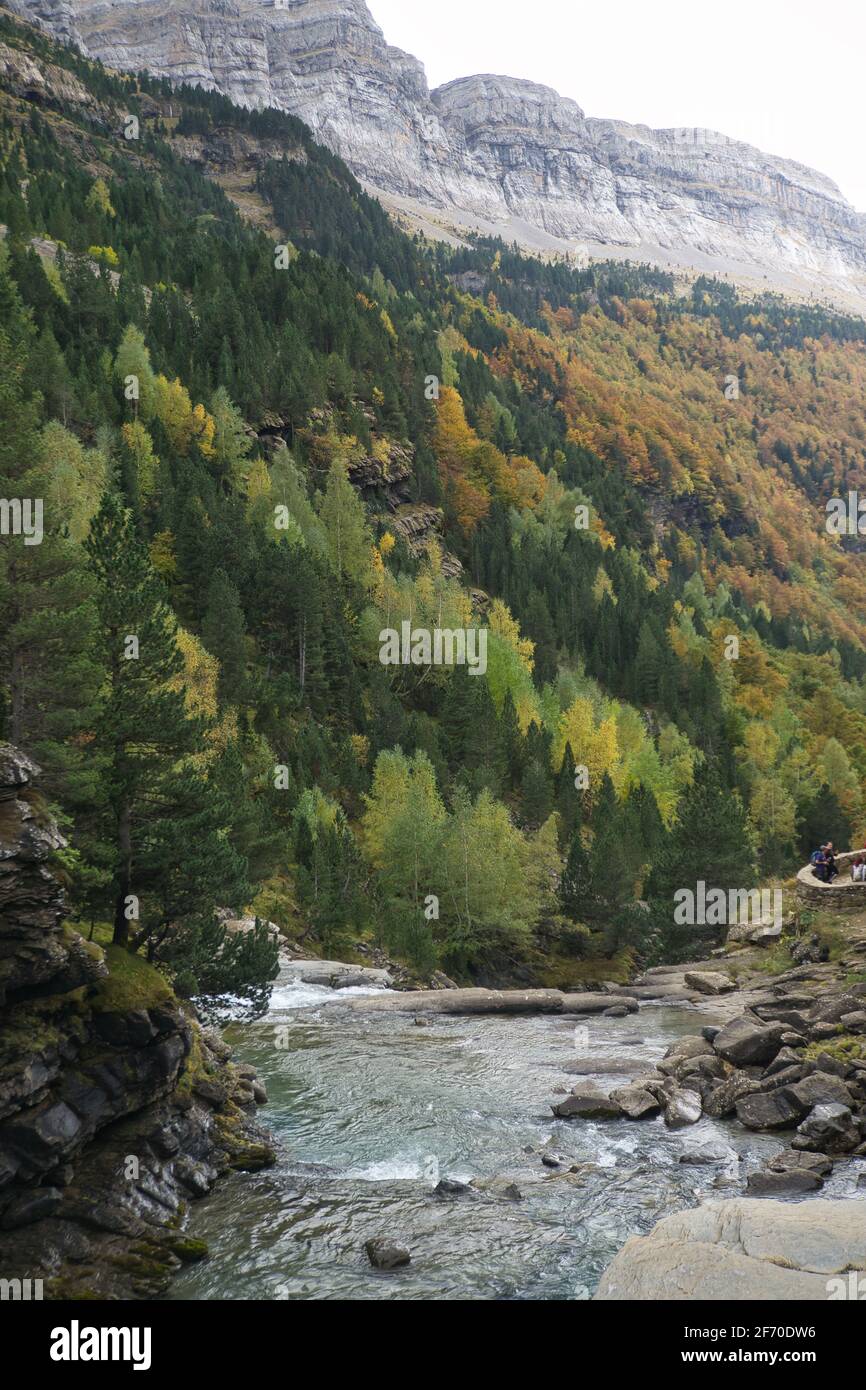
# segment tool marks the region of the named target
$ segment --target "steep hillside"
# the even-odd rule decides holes
[[[220,91],[240,105],[278,108],[302,117],[318,138],[346,159],[355,174],[427,229],[475,228],[536,248],[602,253],[616,250],[669,267],[689,267],[806,294],[813,291],[863,308],[866,298],[866,219],[849,205],[831,180],[812,170],[705,129],[654,130],[616,120],[588,119],[577,103],[533,82],[488,75],[468,76],[431,92],[418,59],[388,45],[363,0],[225,0],[126,0],[108,5],[101,0],[13,0],[13,8],[118,69],[151,73]]]
[[[228,987],[211,935],[217,907],[264,917],[328,954],[379,948],[471,980],[593,978],[681,951],[672,890],[697,879],[739,888],[793,866],[818,837],[846,841],[866,828],[862,790],[866,767],[866,591],[857,536],[827,531],[827,504],[862,486],[866,399],[866,323],[768,296],[746,301],[708,279],[683,298],[665,273],[642,266],[543,264],[489,240],[456,250],[404,236],[346,168],[291,115],[238,109],[219,94],[118,76],[8,18],[0,21],[0,219],[7,229],[0,279],[0,373],[7,424],[0,446],[0,495],[44,503],[44,535],[12,531],[0,552],[1,734],[37,758],[72,845],[63,858],[77,921],[113,924],[114,943],[143,952],[185,993]],[[273,961],[253,943],[231,970],[263,984]],[[466,636],[469,669],[434,645],[443,628]]]

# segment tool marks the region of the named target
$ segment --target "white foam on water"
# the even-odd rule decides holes
[[[276,985],[272,992],[269,1013],[274,1013],[294,1010],[315,1008],[327,1003],[338,1001],[342,997],[376,995],[394,992],[371,986],[353,986],[338,990],[322,985],[305,983],[296,979],[287,979],[284,983]]]
[[[419,1180],[427,1177],[427,1166],[425,1160],[395,1159],[379,1160],[363,1167],[346,1169],[341,1176],[355,1180],[373,1183],[406,1180]]]

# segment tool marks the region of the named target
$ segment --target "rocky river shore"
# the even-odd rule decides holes
[[[151,1297],[163,1291],[175,1271],[207,1250],[183,1232],[189,1203],[209,1192],[223,1172],[264,1167],[275,1161],[269,1138],[255,1122],[256,1107],[266,1098],[252,1067],[232,1063],[230,1051],[218,1035],[201,1028],[190,1005],[178,1000],[157,970],[118,948],[103,949],[64,924],[64,893],[56,874],[55,855],[65,844],[34,786],[39,771],[29,758],[7,745],[0,745],[0,1273],[54,1299]]]

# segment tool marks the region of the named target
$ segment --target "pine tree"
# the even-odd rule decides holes
[[[562,913],[571,920],[584,922],[593,915],[594,897],[589,855],[584,844],[580,827],[578,827],[572,838],[564,870],[560,881],[559,898]]]
[[[556,779],[555,805],[559,818],[559,842],[562,849],[571,844],[575,831],[582,823],[584,811],[584,792],[575,785],[575,761],[570,742],[567,742],[561,767]]]
[[[221,705],[238,704],[244,700],[246,689],[246,664],[247,660],[244,617],[237,589],[223,569],[217,569],[213,575],[208,589],[207,606],[202,626],[202,639],[208,650],[218,659],[220,666],[218,691]]]
[[[183,692],[168,686],[182,671],[182,659],[175,640],[175,624],[160,583],[118,497],[106,494],[86,545],[97,586],[97,607],[105,676],[92,750],[101,768],[103,789],[99,833],[106,846],[116,945],[128,945],[131,919],[141,921],[133,945],[148,943],[149,953],[158,949],[173,923],[189,916],[206,914],[218,901],[240,906],[248,892],[244,865],[224,834],[230,822],[229,797],[201,772],[195,758],[203,752],[201,721],[187,716]]]
[[[16,508],[20,508],[22,529],[29,515],[29,538],[23,529],[3,536],[0,546],[0,665],[8,676],[8,710],[5,721],[5,735],[34,755],[44,771],[43,788],[53,797],[67,797],[75,804],[92,796],[92,768],[77,736],[91,721],[101,674],[95,650],[95,612],[92,601],[92,583],[86,573],[82,553],[67,533],[71,515],[52,500],[54,480],[39,437],[39,399],[30,395],[26,384],[34,333],[0,251],[0,419],[0,493],[14,522]]]
[[[675,956],[694,948],[696,940],[718,937],[717,929],[711,925],[674,923],[675,895],[678,890],[696,892],[698,882],[703,881],[708,889],[750,889],[756,884],[758,876],[753,842],[740,796],[724,786],[717,765],[705,761],[698,770],[678,809],[678,819],[659,854],[648,884],[647,893],[665,953]]]
[[[820,845],[831,842],[838,851],[847,849],[852,844],[853,828],[850,819],[841,806],[831,787],[825,783],[804,806],[797,825],[799,849],[804,860]]]
[[[521,788],[521,813],[524,823],[534,828],[540,827],[550,814],[553,807],[553,792],[552,779],[545,766],[536,759],[528,763],[522,779]]]

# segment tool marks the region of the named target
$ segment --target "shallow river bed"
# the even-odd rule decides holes
[[[746,1173],[785,1142],[771,1136],[747,1134],[738,1124],[705,1119],[688,1129],[668,1130],[662,1121],[563,1121],[552,1118],[549,1102],[575,1084],[567,1066],[588,1055],[605,1068],[597,1082],[607,1090],[659,1059],[671,1041],[713,1020],[689,1008],[647,1004],[626,1019],[565,1020],[554,1016],[453,1018],[435,1015],[421,1028],[407,1015],[353,1013],[330,989],[295,983],[285,975],[276,985],[267,1018],[225,1030],[238,1059],[253,1063],[267,1087],[270,1102],[259,1115],[277,1139],[281,1161],[269,1171],[230,1177],[192,1211],[190,1233],[209,1242],[210,1258],[181,1272],[168,1296],[175,1299],[583,1299],[590,1296],[604,1267],[630,1234],[646,1232],[662,1215],[710,1196],[740,1193]],[[440,1199],[432,1191],[440,1176],[462,1180],[504,1177],[518,1184],[520,1202],[485,1193]],[[395,1238],[412,1251],[412,1264],[389,1274],[371,1269],[364,1242],[380,1234]],[[680,1154],[706,1144],[729,1146],[731,1158],[704,1167],[679,1163]],[[540,1161],[545,1148],[594,1168],[577,1175],[549,1170]],[[849,1173],[831,1178],[822,1196],[841,1195],[854,1185]],[[739,1176],[735,1187],[713,1188],[715,1178]],[[609,1071],[612,1059],[623,1059],[623,1073]]]

